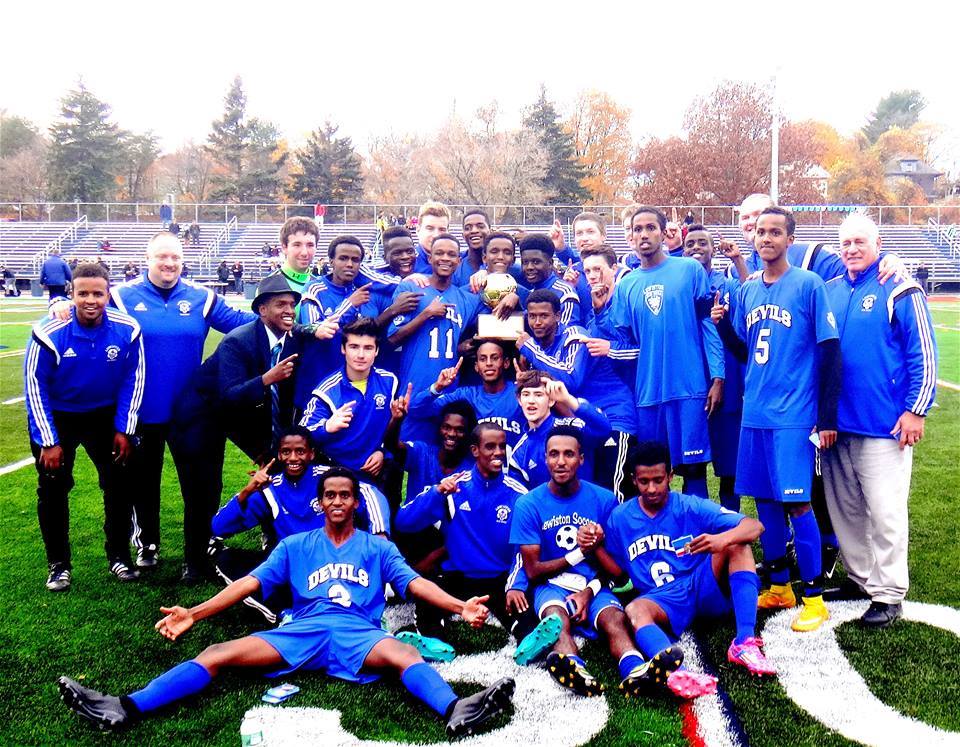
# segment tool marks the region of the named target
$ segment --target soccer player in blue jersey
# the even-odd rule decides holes
[[[879,255],[881,240],[876,224],[864,215],[850,215],[839,227],[840,251],[847,273],[827,284],[827,296],[837,317],[843,368],[843,385],[838,411],[838,437],[836,446],[821,455],[827,502],[848,577],[872,602],[860,622],[867,627],[887,627],[902,615],[901,604],[910,585],[907,558],[909,535],[908,499],[914,446],[924,435],[924,419],[936,400],[937,348],[933,325],[922,288],[914,281],[881,284],[879,277]]]
[[[608,439],[611,433],[610,423],[604,413],[585,400],[571,395],[563,383],[554,379],[549,373],[534,369],[518,373],[515,387],[516,395],[526,421],[526,429],[509,456],[510,469],[517,474],[529,488],[541,485],[549,480],[549,472],[545,457],[545,442],[554,426],[568,425],[581,432],[584,462],[580,472],[584,479],[594,479],[593,456],[598,446]]]
[[[575,625],[586,634],[602,632],[618,665],[625,690],[634,682],[645,678],[648,668],[635,646],[622,606],[609,589],[604,587],[595,564],[586,558],[577,543],[578,528],[589,523],[604,524],[618,502],[612,492],[580,479],[579,473],[584,461],[581,431],[571,426],[557,426],[551,430],[545,444],[545,455],[551,480],[518,499],[510,531],[510,541],[519,547],[524,571],[530,585],[535,613],[542,619],[554,614],[560,616],[562,631],[545,662],[550,675],[562,685],[587,698],[601,694],[604,687],[586,668],[572,635]]]
[[[471,405],[478,422],[495,422],[506,431],[508,449],[513,447],[527,427],[512,384],[506,377],[512,365],[505,342],[498,340],[478,340],[474,369],[481,379],[481,385],[455,386],[463,359],[459,359],[457,365],[443,370],[428,390],[414,394],[410,404],[410,412],[421,418],[435,418],[448,403],[455,401],[465,401]]]
[[[728,660],[758,675],[773,675],[776,671],[761,650],[761,641],[755,636],[759,583],[751,546],[764,529],[758,521],[699,498],[669,491],[672,474],[669,449],[660,442],[644,442],[632,453],[628,466],[639,497],[615,508],[603,526],[585,525],[578,532],[579,547],[615,579],[628,576],[639,596],[627,605],[626,613],[634,629],[636,642],[651,664],[654,681],[667,686],[676,695],[689,698],[716,692],[716,678],[682,669],[682,651],[674,643],[697,617],[735,616],[737,634],[728,649]]]
[[[484,268],[484,248],[486,235],[490,232],[490,220],[485,211],[477,207],[464,212],[462,224],[462,233],[466,248],[466,252],[462,258],[461,263],[453,277],[453,284],[459,286],[469,285],[471,276]]]
[[[722,343],[709,317],[712,300],[706,274],[697,262],[688,258],[667,256],[661,248],[666,217],[657,207],[640,206],[632,217],[635,247],[642,264],[628,274],[617,284],[603,333],[614,344],[590,350],[595,354],[604,354],[604,347],[615,358],[637,358],[634,392],[639,433],[668,442],[678,474],[684,477],[685,492],[707,498],[706,465],[711,457],[707,419],[719,406],[723,396],[724,371]]]
[[[447,556],[441,563],[439,572],[431,577],[440,587],[455,596],[484,596],[489,598],[487,606],[519,643],[538,623],[528,608],[525,615],[506,601],[507,576],[514,560],[515,548],[510,541],[510,528],[517,500],[527,492],[525,486],[503,473],[506,462],[506,434],[498,425],[488,422],[475,426],[469,438],[472,463],[469,469],[445,477],[437,484],[427,487],[400,508],[396,516],[397,530],[416,531],[440,522]],[[445,642],[444,616],[436,608],[421,603],[417,605],[416,628],[429,646],[433,639]],[[542,625],[542,634],[536,637],[541,650],[528,652],[533,658],[555,642],[560,630],[559,618],[553,618]],[[447,659],[454,653],[446,643]]]
[[[301,426],[294,426],[285,430],[280,439],[276,457],[252,473],[249,482],[223,506],[212,519],[212,550],[216,552],[214,564],[218,576],[228,584],[247,574],[264,560],[277,542],[291,535],[323,527],[324,515],[320,508],[317,489],[322,476],[331,467],[313,464],[315,452],[310,432]],[[388,535],[390,510],[384,495],[369,483],[360,482],[361,501],[356,514],[358,526],[371,534]],[[271,599],[246,598],[243,603],[262,614],[269,623],[276,623],[278,611],[289,604],[288,595],[280,593]],[[228,537],[256,527],[262,528],[264,550],[252,550],[222,546],[222,541]],[[283,471],[272,476],[271,467],[278,460]]]
[[[726,343],[724,349],[724,368],[725,376],[723,400],[720,407],[714,410],[708,420],[712,459],[715,474],[720,479],[719,496],[721,505],[733,511],[739,511],[740,499],[735,490],[735,480],[743,402],[743,364]],[[710,291],[716,301],[728,305],[740,286],[740,280],[726,277],[724,273],[713,268],[712,259],[715,249],[712,234],[701,224],[689,224],[683,247],[683,255],[698,260],[707,272]]]
[[[463,330],[473,322],[479,310],[480,299],[467,288],[458,288],[452,284],[452,277],[460,262],[459,241],[451,234],[441,234],[432,241],[430,260],[433,271],[414,312],[399,315],[392,320],[388,332],[388,339],[391,345],[403,345],[398,376],[402,388],[412,383],[414,391],[423,391],[431,385],[442,370],[454,364]],[[409,420],[404,423],[403,437],[421,437],[430,431]],[[398,286],[396,294],[420,289],[405,281]]]
[[[78,446],[82,445],[97,469],[104,500],[106,549],[110,572],[122,581],[134,581],[138,574],[132,569],[129,547],[130,512],[128,463],[144,394],[145,364],[140,326],[128,315],[106,307],[109,299],[109,275],[98,263],[78,264],[73,276],[73,302],[71,316],[67,321],[46,317],[35,324],[25,352],[24,385],[31,446],[38,474],[37,512],[48,563],[47,589],[55,592],[70,589],[72,568],[69,535],[68,496],[73,486],[73,467]]]
[[[180,664],[137,691],[121,697],[105,695],[64,676],[58,682],[63,701],[79,716],[105,730],[128,725],[167,705],[203,691],[222,670],[237,667],[258,667],[278,676],[301,670],[315,670],[352,683],[370,683],[384,674],[398,676],[408,691],[445,719],[450,739],[475,731],[509,706],[515,683],[505,677],[471,697],[458,698],[450,686],[410,647],[380,628],[386,583],[399,594],[431,602],[479,627],[489,615],[481,597],[460,601],[411,571],[391,542],[354,528],[354,517],[359,501],[359,486],[352,472],[338,468],[326,472],[321,483],[320,504],[327,518],[323,528],[291,536],[280,542],[264,563],[208,600],[190,609],[177,606],[160,609],[166,616],[155,625],[163,637],[176,641],[198,621],[219,613],[259,590],[266,596],[280,585],[290,585],[293,597],[293,619],[282,627],[210,646],[193,659]]]
[[[575,290],[559,278],[554,270],[553,264],[555,252],[554,244],[546,234],[538,233],[530,233],[522,238],[519,245],[521,266],[524,285],[531,290],[544,288],[554,290],[561,298],[561,320],[564,324],[579,323],[581,316],[580,301]]]
[[[830,617],[822,597],[821,534],[810,505],[815,454],[814,437],[820,449],[829,449],[836,440],[837,410],[841,378],[841,361],[835,318],[829,306],[823,281],[816,274],[790,265],[786,257],[796,225],[791,212],[778,207],[765,208],[757,220],[756,243],[765,267],[761,275],[742,284],[732,304],[734,332],[745,342],[746,364],[743,413],[736,483],[737,492],[755,496],[759,518],[766,529],[760,539],[772,586],[761,593],[759,603],[762,608],[788,608],[796,606],[786,555],[788,535],[784,507],[790,515],[801,579],[804,583],[803,610],[791,625],[795,631],[812,631]],[[714,319],[725,311],[722,303],[714,307]]]

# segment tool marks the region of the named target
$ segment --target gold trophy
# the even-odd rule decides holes
[[[506,319],[502,320],[490,313],[480,314],[478,318],[478,338],[495,339],[515,341],[523,330],[523,312],[514,312]],[[481,292],[481,298],[488,308],[494,309],[505,296],[516,291],[518,282],[508,273],[492,273],[487,276],[485,287]]]

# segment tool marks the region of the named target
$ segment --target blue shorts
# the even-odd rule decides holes
[[[550,583],[546,583],[535,588],[533,593],[534,601],[534,608],[539,618],[542,618],[547,607],[554,606],[565,608],[566,598],[573,592]],[[587,634],[596,631],[596,625],[598,617],[603,610],[612,607],[623,611],[622,605],[608,588],[602,588],[599,593],[592,600],[588,612],[587,618],[589,622],[589,627],[585,624],[578,626]]]
[[[760,500],[771,500],[786,503],[810,503],[816,450],[809,438],[810,428],[758,429],[744,426],[741,431],[739,456],[737,464],[735,489],[737,493],[751,496]]]
[[[377,680],[379,676],[361,671],[365,660],[374,646],[382,640],[393,637],[367,620],[355,615],[337,615],[326,613],[322,617],[314,616],[292,621],[278,628],[251,634],[270,644],[287,663],[287,667],[271,672],[269,676],[280,676],[299,669],[323,671],[330,676],[350,682],[365,683]]]
[[[731,477],[736,476],[742,415],[741,411],[716,411],[708,419],[709,434],[712,454],[712,460],[715,474],[720,477]]]
[[[703,463],[711,460],[710,441],[705,408],[707,397],[695,397],[687,399],[672,400],[657,405],[637,408],[637,419],[638,423],[637,436],[640,441],[653,440],[665,442],[669,445],[671,460],[674,465]]]
[[[668,619],[672,631],[677,639],[687,629],[696,617],[718,617],[732,613],[732,603],[719,587],[710,562],[710,556],[706,556],[703,562],[688,576],[656,588],[647,593],[640,595],[640,598],[651,600],[661,607]]]

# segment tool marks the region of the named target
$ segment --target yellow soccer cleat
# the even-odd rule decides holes
[[[801,612],[793,621],[791,626],[794,631],[801,632],[810,632],[818,629],[825,621],[829,619],[829,612],[825,604],[821,595],[811,597],[803,597],[803,606]]]
[[[759,596],[758,601],[758,609],[784,609],[796,607],[797,601],[792,586],[788,584],[784,585],[772,584],[769,588],[762,591]]]

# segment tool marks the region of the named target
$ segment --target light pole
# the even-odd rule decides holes
[[[780,70],[780,65],[775,70],[773,78],[772,117],[771,154],[770,197],[774,204],[778,204],[779,200],[779,137],[780,121],[778,87],[778,78]]]

